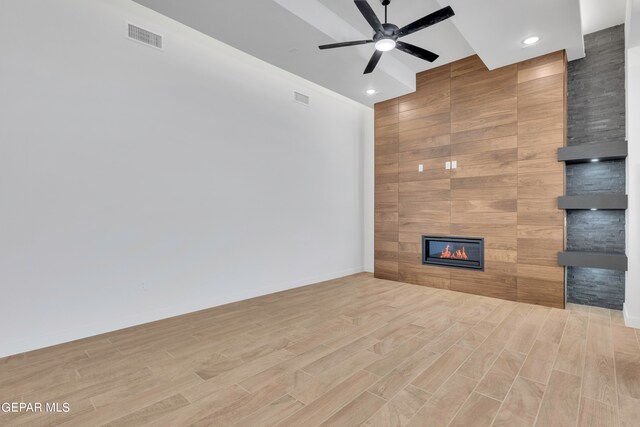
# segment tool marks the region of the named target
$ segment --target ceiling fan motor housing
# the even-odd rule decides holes
[[[376,32],[373,37],[374,42],[384,38],[387,39],[393,39],[394,41],[398,39],[397,33],[400,28],[393,24],[384,23],[386,24],[382,24],[383,30],[382,32]]]

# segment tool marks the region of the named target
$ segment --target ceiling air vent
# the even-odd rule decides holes
[[[158,48],[162,49],[162,36],[151,32],[142,28],[136,26],[132,24],[128,24],[128,37],[133,40]]]
[[[310,104],[310,100],[309,96],[303,94],[296,91],[294,91],[294,100],[297,102],[307,106]]]

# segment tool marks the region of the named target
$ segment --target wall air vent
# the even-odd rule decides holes
[[[128,37],[133,40],[155,47],[161,49],[162,47],[162,36],[149,31],[129,23],[128,26]]]
[[[294,91],[294,101],[308,106],[310,104],[310,100],[309,96],[303,94],[296,91]]]

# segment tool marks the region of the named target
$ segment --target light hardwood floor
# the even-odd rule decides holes
[[[445,426],[576,426],[640,425],[640,349],[638,331],[624,327],[621,312],[574,305],[562,310],[376,279],[365,273],[198,312],[0,360],[0,402],[70,402],[69,414],[0,414],[0,425],[141,425],[334,426],[418,426],[422,425]]]

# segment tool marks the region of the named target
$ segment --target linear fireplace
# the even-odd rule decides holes
[[[454,268],[463,268],[484,271],[484,238],[422,236],[422,263],[426,265],[435,265]]]

